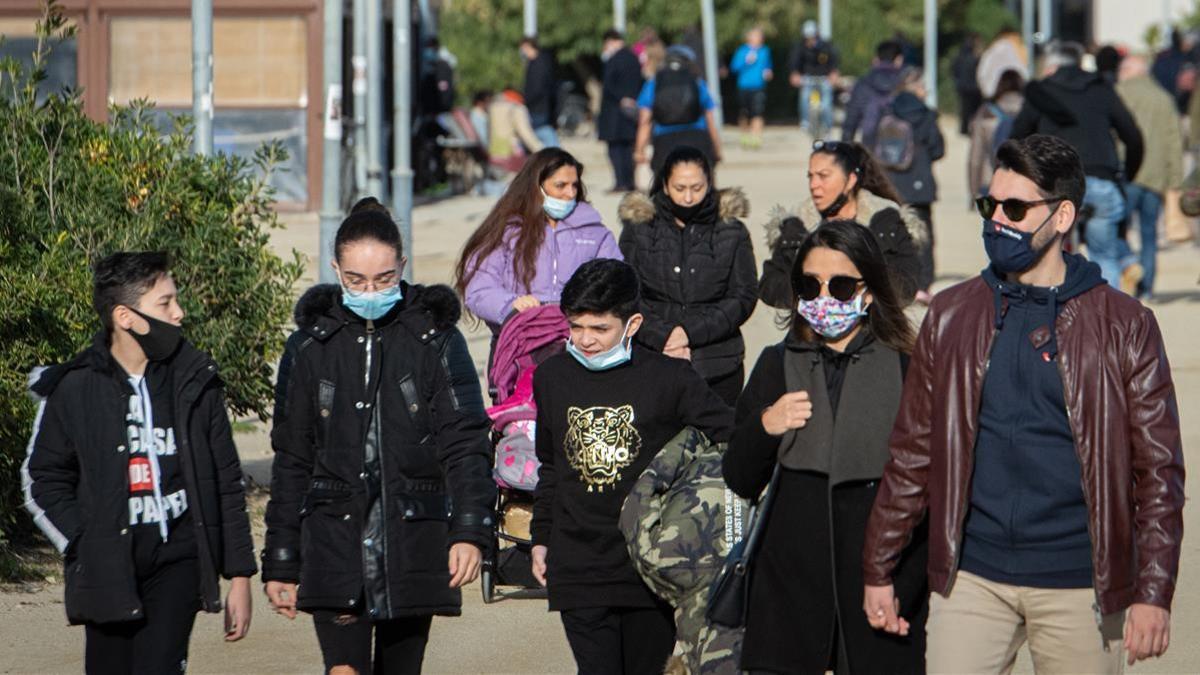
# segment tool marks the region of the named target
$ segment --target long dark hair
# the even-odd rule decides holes
[[[848,176],[857,173],[858,181],[850,196],[855,197],[861,189],[901,205],[901,199],[885,173],[866,147],[856,142],[834,141],[824,141],[820,146],[813,149],[812,154],[822,154],[830,156],[833,160]]]
[[[807,236],[801,244],[791,272],[793,307],[798,299],[797,289],[807,255],[815,248],[826,248],[844,253],[857,268],[867,290],[873,294],[873,300],[867,310],[866,322],[875,338],[898,352],[911,353],[915,340],[915,332],[900,302],[894,279],[875,236],[865,227],[851,220],[838,219],[825,222]],[[806,342],[820,342],[821,338],[813,331],[806,320],[793,308],[790,328],[795,337]]]
[[[559,148],[546,148],[532,155],[484,220],[467,241],[455,269],[455,288],[462,296],[481,261],[504,244],[509,227],[519,228],[515,249],[514,267],[515,277],[522,286],[529,289],[536,271],[536,262],[539,251],[544,242],[546,217],[543,212],[542,183],[562,167],[573,166],[579,174],[577,200],[584,203],[587,198],[583,178],[584,167],[573,155]]]

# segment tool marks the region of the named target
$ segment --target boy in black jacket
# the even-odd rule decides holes
[[[40,403],[22,475],[26,506],[45,535],[65,555],[66,609],[69,622],[86,627],[85,669],[89,673],[168,673],[186,670],[188,642],[197,610],[220,611],[219,575],[233,581],[225,605],[226,641],[241,640],[252,618],[249,579],[256,571],[241,470],[224,404],[223,388],[212,359],[183,340],[180,325],[183,317],[165,253],[116,253],[97,263],[92,298],[104,328],[91,346],[69,362],[34,373],[31,390]]]
[[[686,361],[634,346],[632,339],[642,324],[638,281],[634,269],[620,260],[598,259],[582,265],[563,288],[561,304],[572,331],[566,352],[541,363],[533,380],[538,413],[536,447],[541,466],[535,498],[532,528],[534,577],[548,587],[550,610],[559,612],[580,673],[661,673],[674,645],[673,613],[639,578],[618,527],[619,513],[628,492],[658,451],[685,426],[694,426],[716,442],[728,440],[733,422],[732,412]]]

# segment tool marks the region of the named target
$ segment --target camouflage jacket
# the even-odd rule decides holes
[[[742,538],[749,514],[749,505],[727,488],[722,478],[721,463],[726,444],[712,444],[700,431],[688,426],[660,451],[640,477],[624,502],[619,523],[634,565],[650,589],[674,607],[677,630],[674,663],[668,672],[709,673],[737,673],[742,632],[710,625],[704,619],[709,590],[732,546]]]

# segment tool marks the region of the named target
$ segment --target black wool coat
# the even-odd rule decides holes
[[[920,525],[902,556],[893,579],[902,614],[913,626],[906,639],[872,630],[863,613],[862,551],[867,521],[878,490],[879,479],[837,480],[824,472],[783,469],[751,574],[747,622],[741,668],[784,673],[824,673],[833,654],[839,673],[924,673],[925,625],[928,609],[926,566],[928,556],[927,525]],[[723,474],[728,485],[740,496],[755,499],[766,487],[786,437],[769,436],[760,421],[763,411],[788,392],[784,355],[796,345],[787,341],[764,349],[737,404],[734,432],[723,460]],[[890,430],[890,420],[865,419],[872,409],[855,404],[870,394],[849,384],[864,380],[845,375],[846,385],[829,395],[839,395],[835,424],[864,424]],[[847,349],[842,368],[862,367],[853,355],[856,349],[888,350],[881,343],[857,340]],[[797,352],[805,367],[817,352],[810,345]],[[897,375],[905,369],[907,357],[896,354],[901,363]],[[834,636],[834,619],[841,630]]]
[[[263,579],[300,583],[298,605],[302,610],[331,609],[367,612],[374,621],[409,616],[460,614],[461,591],[449,587],[448,546],[465,541],[486,549],[491,543],[496,487],[491,475],[493,453],[477,375],[463,335],[454,327],[462,310],[451,288],[402,285],[403,300],[378,322],[367,323],[342,307],[338,285],[318,285],[304,294],[296,308],[297,331],[291,336],[280,366],[278,400],[272,443],[275,452],[263,563]]]
[[[636,136],[638,117],[638,110],[635,104],[630,108],[622,108],[620,102],[623,98],[636,100],[643,85],[641,67],[637,57],[629,48],[623,47],[612,55],[604,65],[601,104],[596,124],[599,139],[608,142],[632,142]]]

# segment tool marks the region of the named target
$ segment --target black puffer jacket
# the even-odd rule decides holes
[[[1079,154],[1087,175],[1108,180],[1130,179],[1136,175],[1142,161],[1144,149],[1142,134],[1131,114],[1122,102],[1111,84],[1098,74],[1084,71],[1077,67],[1063,66],[1047,79],[1030,83],[1026,88],[1024,105],[1013,123],[1010,138],[1020,139],[1036,133],[1056,136],[1068,142]],[[1111,134],[1114,130],[1125,147],[1125,158],[1122,166]]]
[[[482,548],[490,546],[496,488],[491,476],[492,453],[477,375],[463,335],[454,327],[462,310],[451,288],[402,285],[403,301],[372,325],[343,308],[337,285],[318,285],[303,295],[295,310],[298,329],[290,339],[280,367],[278,401],[272,442],[275,452],[263,564],[263,580],[299,582],[299,608],[364,609],[376,620],[419,615],[458,615],[461,605],[461,591],[449,588],[448,546],[457,542],[470,542]]]
[[[912,164],[906,171],[888,171],[888,176],[903,202],[907,204],[931,204],[937,200],[937,186],[933,171],[933,163],[945,155],[944,138],[938,127],[937,113],[929,108],[911,92],[901,92],[891,104],[891,113],[910,124],[913,130],[914,152]]]
[[[731,188],[710,197],[714,203],[692,223],[681,229],[662,203],[667,197],[652,198],[640,193],[630,193],[622,201],[618,212],[623,225],[619,244],[626,261],[636,269],[642,284],[643,313],[645,320],[635,339],[652,350],[661,351],[671,331],[678,325],[688,334],[693,366],[704,379],[711,379],[732,373],[742,365],[745,350],[740,328],[750,317],[756,304],[756,263],[748,231],[740,220],[748,215],[749,205],[741,189]]]
[[[929,243],[927,228],[915,211],[907,206],[902,206],[864,190],[858,193],[856,221],[867,226],[876,236],[880,244],[902,302],[907,306],[915,296],[920,263],[918,252]],[[805,200],[791,210],[778,206],[772,209],[766,226],[768,242],[772,255],[764,264],[759,287],[759,297],[767,304],[775,308],[787,310],[793,309],[794,301],[791,283],[791,272],[800,246],[810,229],[809,224],[819,225],[822,219],[811,197],[806,196]]]
[[[22,475],[29,509],[39,527],[65,555],[66,615],[72,624],[128,621],[143,618],[144,610],[137,591],[133,550],[133,533],[129,526],[129,479],[125,417],[132,389],[124,372],[111,356],[106,335],[100,334],[92,346],[67,363],[47,368],[31,377],[31,392],[40,399],[33,437]],[[177,446],[192,525],[195,529],[200,573],[198,593],[204,611],[215,612],[222,608],[218,577],[252,576],[256,571],[251,534],[245,504],[243,477],[225,407],[223,387],[212,358],[184,342],[174,356],[156,367],[168,368]]]

